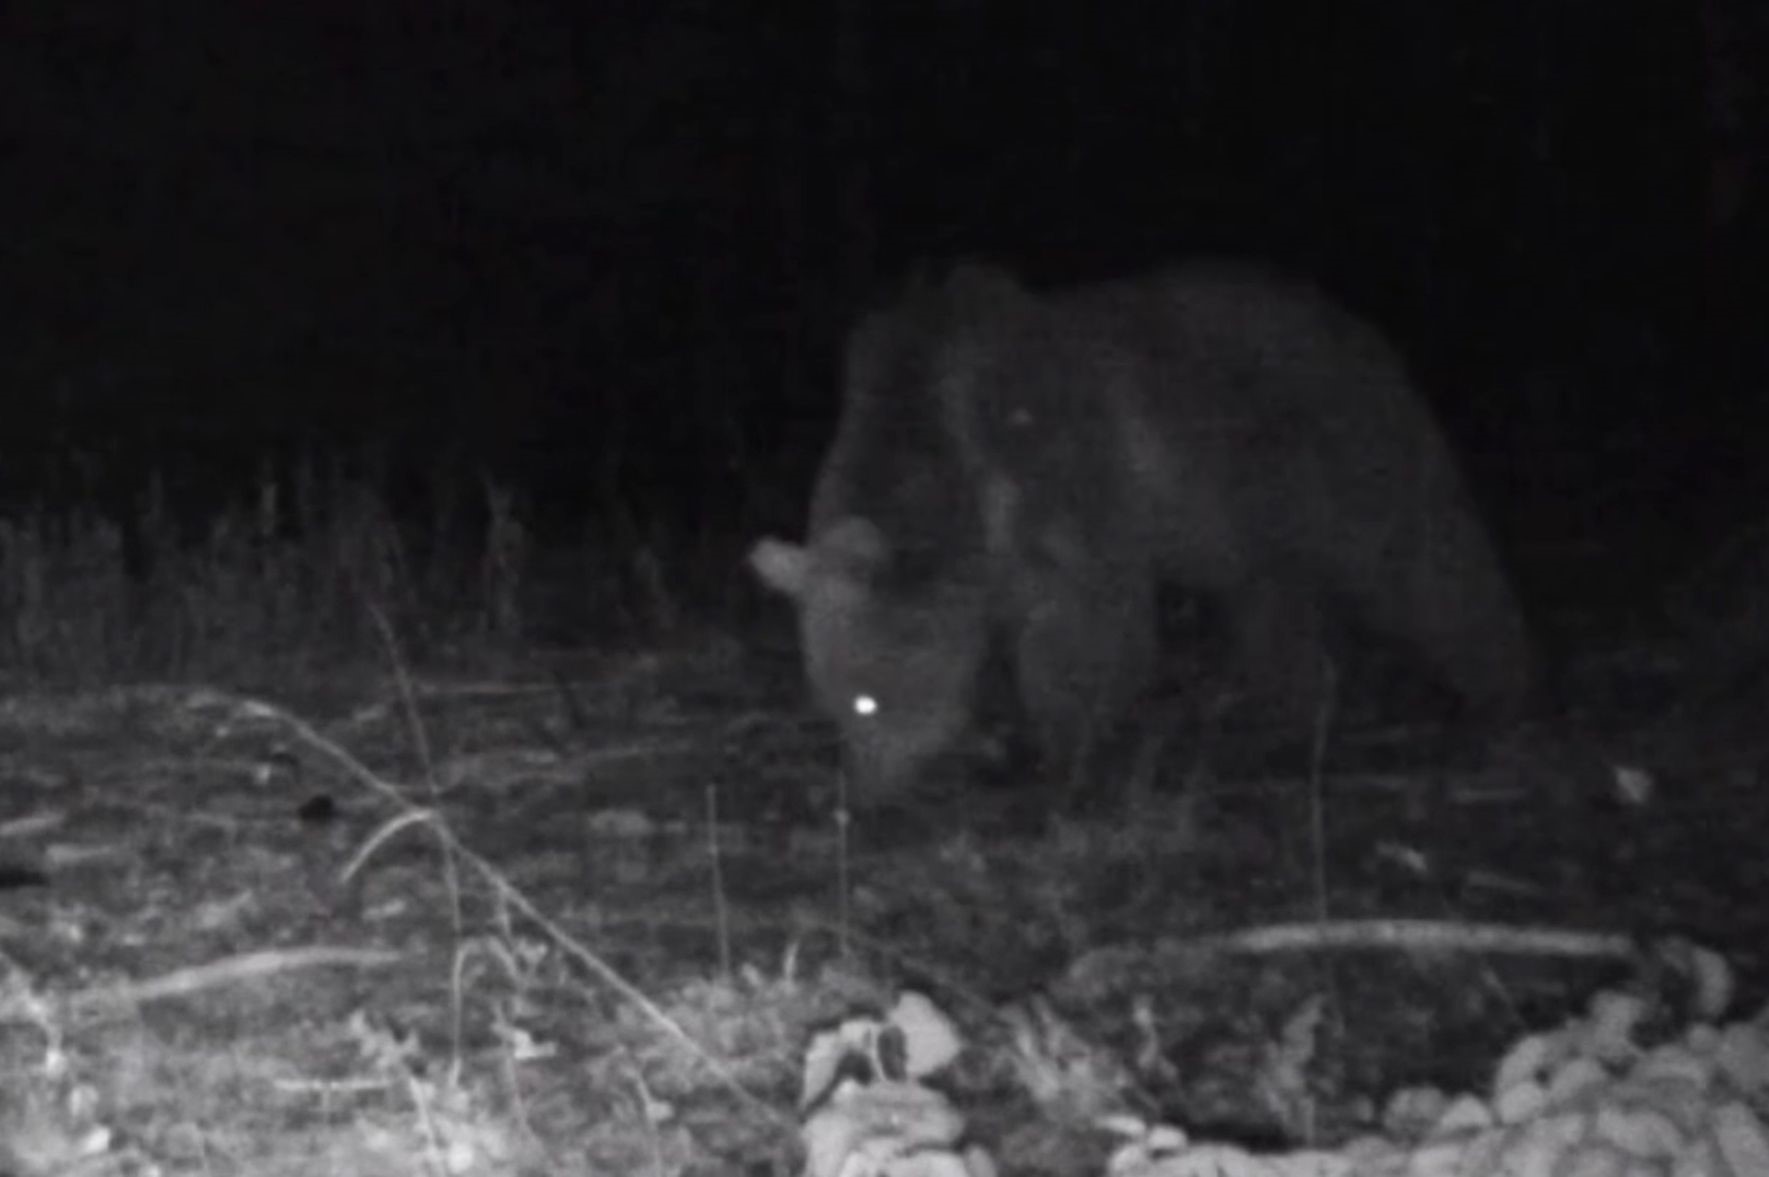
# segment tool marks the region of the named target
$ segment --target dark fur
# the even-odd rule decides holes
[[[843,415],[814,494],[807,546],[762,540],[750,557],[760,578],[798,603],[807,673],[820,706],[840,722],[858,799],[887,798],[911,782],[971,726],[978,675],[992,645],[1009,656],[1023,705],[1052,772],[1073,782],[1087,774],[1099,735],[1128,713],[1157,670],[1156,589],[1170,584],[1212,599],[1230,621],[1246,677],[1275,696],[1313,690],[1322,620],[1331,617],[1407,646],[1422,666],[1476,708],[1512,707],[1528,688],[1531,656],[1510,590],[1435,423],[1384,340],[1310,288],[1248,269],[1221,266],[1038,296],[992,269],[964,268],[862,322],[850,343]]]

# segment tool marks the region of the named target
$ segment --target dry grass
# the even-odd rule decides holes
[[[216,505],[206,516],[175,518],[157,479],[144,490],[127,518],[76,505],[18,509],[0,516],[0,667],[15,682],[94,685],[147,680],[277,681],[288,674],[384,657],[370,616],[383,617],[406,652],[414,657],[514,648],[525,638],[532,541],[508,489],[486,480],[476,518],[454,509],[435,511],[428,529],[395,517],[387,498],[370,482],[303,462],[284,474],[266,465],[248,499]]]
[[[1447,920],[1565,918],[1581,897],[1538,889],[1448,898],[1432,878],[1406,888],[1370,873],[1371,848],[1407,834],[1413,805],[1405,785],[1196,779],[1186,801],[1012,842],[946,830],[922,844],[863,854],[806,817],[805,795],[830,792],[828,743],[788,694],[766,695],[741,643],[683,633],[598,654],[543,655],[532,647],[542,559],[515,497],[493,483],[476,487],[478,511],[440,510],[420,529],[370,484],[296,469],[197,525],[179,526],[151,488],[127,523],[91,510],[23,511],[0,520],[0,869],[19,864],[49,883],[0,896],[0,1174],[682,1174],[792,1171],[801,1054],[814,1026],[889,1001],[902,980],[936,992],[977,1044],[952,1084],[981,1135],[1040,1173],[1100,1172],[1098,1141],[1056,1164],[1024,1090],[1026,1068],[1063,1077],[1104,1057],[1123,1067],[1144,1111],[1247,1132],[1342,1139],[1367,1126],[1370,1101],[1396,1079],[1470,1082],[1525,1025],[1589,988],[1558,959],[1508,965],[1387,944],[1342,945],[1315,926],[1275,947],[1219,933],[1334,912]],[[1457,814],[1458,850],[1518,873],[1558,862],[1508,810]],[[641,553],[624,571],[586,556],[573,592],[601,602],[633,584],[653,621],[680,614],[656,559]],[[1695,910],[1723,910],[1721,895],[1761,893],[1760,867],[1728,893],[1679,876]],[[1062,1018],[1006,1018],[1028,994],[1049,994]],[[1617,920],[1624,901],[1606,891],[1584,918]],[[1755,830],[1759,789],[1726,826]]]

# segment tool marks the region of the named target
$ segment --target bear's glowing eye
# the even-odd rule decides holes
[[[879,709],[877,698],[868,694],[860,694],[853,698],[851,704],[854,713],[862,717],[870,717],[876,715]]]

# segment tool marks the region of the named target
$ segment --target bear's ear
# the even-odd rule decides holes
[[[756,542],[747,558],[752,571],[769,588],[801,602],[813,591],[820,598],[841,587],[863,586],[875,579],[880,568],[889,561],[890,548],[882,532],[869,520],[848,516],[819,533],[809,547],[769,537]]]
[[[805,547],[770,537],[762,539],[753,546],[747,559],[753,572],[768,588],[796,599],[803,595],[810,575],[811,555]]]

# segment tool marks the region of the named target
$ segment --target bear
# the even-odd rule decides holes
[[[1248,264],[1199,263],[1140,278],[1034,292],[1002,269],[967,263],[861,319],[847,342],[842,409],[813,491],[806,541],[759,540],[748,559],[760,582],[795,603],[806,675],[817,705],[839,725],[851,805],[899,801],[974,729],[984,671],[1002,662],[1049,779],[1082,791],[1175,650],[1162,648],[1161,600],[1168,589],[1206,600],[1225,621],[1239,676],[1257,693],[1297,701],[1318,690],[1326,638],[1336,625],[1392,643],[1475,714],[1505,715],[1519,708],[1533,681],[1533,654],[1512,588],[1434,417],[1383,335],[1304,281]]]

